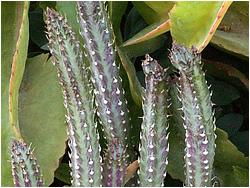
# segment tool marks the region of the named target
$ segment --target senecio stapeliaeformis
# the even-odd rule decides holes
[[[185,162],[186,186],[193,186],[198,187],[207,186],[211,186],[211,180],[213,164],[215,152],[215,142],[216,136],[214,132],[215,130],[215,122],[214,113],[212,109],[211,94],[205,78],[205,73],[202,71],[201,56],[194,47],[190,49],[178,44],[174,43],[170,52],[170,60],[174,67],[179,70],[179,76],[177,80],[178,98],[182,105],[180,109],[183,113],[183,124],[185,131],[185,141],[186,145],[185,152]]]
[[[11,143],[11,159],[12,173],[14,184],[17,187],[41,187],[44,185],[43,180],[43,178],[40,171],[40,167],[37,161],[37,160],[33,154],[33,151],[31,150],[31,146],[27,146],[27,145],[24,141],[20,140],[13,139]]]
[[[139,178],[139,185],[145,187],[160,186],[164,186],[164,179],[166,176],[166,169],[168,162],[169,145],[168,142],[169,133],[167,133],[168,129],[168,110],[171,104],[170,99],[168,95],[168,78],[166,72],[167,69],[163,69],[158,63],[157,61],[152,58],[148,55],[146,55],[146,59],[142,62],[142,66],[145,76],[145,80],[146,86],[145,90],[143,94],[143,115],[144,113],[141,129],[142,130],[140,136],[141,143],[139,147],[140,154],[140,158],[138,160],[140,166],[140,170],[138,170]]]
[[[77,3],[78,20],[80,25],[80,33],[83,39],[86,59],[90,62],[90,67],[92,74],[92,81],[94,88],[95,99],[97,108],[97,115],[99,116],[105,135],[107,142],[107,151],[104,160],[104,186],[123,186],[127,163],[127,147],[126,143],[129,124],[129,119],[128,115],[127,102],[125,98],[125,93],[122,87],[122,81],[119,75],[119,70],[115,62],[116,58],[115,41],[112,27],[104,2],[92,1],[81,1]]]
[[[50,51],[53,57],[52,61],[57,70],[58,76],[62,89],[64,97],[64,105],[67,111],[66,119],[68,126],[68,132],[70,152],[69,154],[72,180],[71,182],[73,186],[98,186],[102,185],[102,159],[100,155],[99,136],[97,132],[97,125],[95,121],[95,112],[94,105],[93,88],[90,79],[90,72],[83,60],[82,53],[80,47],[80,42],[76,40],[76,35],[68,24],[66,19],[60,15],[55,11],[48,8],[46,13],[47,33]]]

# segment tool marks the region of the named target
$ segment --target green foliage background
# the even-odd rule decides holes
[[[19,55],[15,83],[12,91],[19,93],[19,97],[11,100],[19,99],[14,111],[18,111],[18,115],[15,126],[20,128],[22,138],[28,143],[32,143],[43,173],[46,185],[60,186],[69,184],[69,171],[67,154],[65,114],[61,92],[56,76],[56,71],[51,63],[45,35],[45,28],[43,11],[47,6],[57,9],[61,14],[66,16],[73,29],[77,34],[79,30],[76,20],[75,2],[29,2],[28,18],[25,17],[24,2],[1,2],[2,29],[1,74],[2,89],[1,140],[2,161],[1,162],[2,186],[13,186],[9,161],[9,139],[16,136],[9,123],[9,85],[13,56],[17,51]],[[212,99],[215,104],[217,123],[217,145],[214,167],[215,176],[219,179],[221,186],[248,186],[248,137],[249,133],[248,96],[249,92],[248,79],[248,62],[249,58],[248,47],[248,2],[233,2],[217,30],[210,43],[202,52],[204,67],[207,71],[207,82],[212,85],[213,95]],[[115,32],[119,55],[117,59],[121,64],[121,75],[129,104],[132,120],[132,130],[129,136],[131,143],[131,161],[135,160],[138,152],[139,135],[142,113],[140,104],[141,100],[140,92],[144,78],[140,64],[145,53],[149,53],[165,67],[169,67],[168,50],[171,46],[172,40],[171,34],[178,41],[189,44],[198,44],[207,31],[209,20],[214,19],[213,6],[218,7],[218,3],[206,5],[201,3],[194,4],[177,2],[178,6],[169,18],[168,14],[175,4],[174,2],[109,2],[109,10]],[[181,186],[184,179],[183,169],[184,161],[184,134],[181,121],[177,115],[172,117],[170,140],[170,150],[167,181],[164,186]],[[165,27],[159,33],[155,28],[168,21],[172,16],[173,23],[170,35],[169,28]],[[16,45],[19,40],[21,48],[16,49]],[[201,13],[203,19],[195,20]],[[206,14],[201,10],[206,6]],[[153,31],[155,35],[145,35]],[[188,15],[194,12],[197,17]],[[183,14],[188,6],[189,11]],[[173,108],[173,115],[177,113]],[[137,42],[139,37],[142,42]],[[173,102],[178,107],[178,102]]]

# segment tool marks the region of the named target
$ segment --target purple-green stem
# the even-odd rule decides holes
[[[94,119],[95,117],[95,113],[93,93],[93,88],[90,79],[90,72],[84,62],[82,57],[82,53],[80,48],[80,44],[71,28],[68,24],[66,19],[51,9],[47,9],[46,15],[47,19],[46,21],[47,25],[48,36],[50,51],[53,57],[53,63],[57,70],[60,83],[61,84],[64,97],[64,105],[67,111],[66,119],[68,126],[68,134],[69,140],[68,144],[71,150],[69,154],[70,160],[71,161],[69,165],[72,170],[71,174],[72,178],[72,186],[102,186],[102,166],[101,168],[102,159],[100,155],[99,136],[97,132],[97,125]]]
[[[143,110],[144,114],[141,129],[142,129],[140,137],[141,141],[141,144],[139,148],[140,154],[138,161],[140,166],[140,170],[138,171],[140,182],[140,186],[146,187],[157,186],[164,186],[164,179],[166,176],[166,169],[168,162],[167,158],[169,150],[168,137],[169,133],[167,133],[168,127],[168,110],[171,104],[170,99],[168,95],[168,81],[166,73],[166,69],[164,69],[159,65],[157,61],[152,58],[148,55],[146,55],[146,59],[143,61],[142,65],[145,76],[146,88],[143,97]]]
[[[34,156],[30,146],[27,146],[27,145],[24,141],[20,140],[13,139],[11,143],[11,159],[12,173],[14,184],[17,187],[41,187],[44,185],[43,180],[43,178],[40,171],[40,167],[35,157]]]
[[[207,186],[211,186],[211,182],[215,149],[215,140],[216,136],[214,132],[215,130],[215,122],[214,113],[212,109],[211,94],[205,78],[205,74],[202,70],[201,60],[201,56],[194,47],[190,49],[178,44],[174,43],[173,44],[170,54],[171,63],[179,70],[180,75],[177,82],[178,96],[177,96],[182,105],[180,109],[183,113],[184,126],[185,132],[185,141],[186,145],[185,152],[185,164],[186,186],[196,186],[200,187]]]
[[[108,145],[104,160],[104,186],[122,186],[124,181],[125,171],[127,164],[126,160],[127,156],[126,136],[129,128],[129,122],[127,104],[121,82],[122,81],[119,75],[119,69],[116,64],[115,58],[116,60],[115,40],[113,34],[113,30],[106,10],[104,2],[93,1],[89,2],[82,1],[77,3],[78,20],[81,28],[80,33],[84,42],[85,55],[89,62],[92,74],[92,81],[95,89],[94,90],[95,98],[97,109],[97,115],[98,115],[103,128]]]

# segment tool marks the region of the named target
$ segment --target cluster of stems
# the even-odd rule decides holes
[[[53,57],[52,62],[56,68],[64,99],[64,105],[67,111],[66,116],[68,139],[71,174],[72,178],[71,182],[73,186],[114,186],[119,187],[125,184],[126,169],[128,165],[127,158],[127,136],[129,132],[130,122],[125,95],[116,60],[115,40],[111,23],[104,2],[83,2],[77,2],[77,19],[80,26],[80,35],[83,39],[79,39],[69,25],[67,19],[52,9],[47,8],[46,13],[47,35],[50,51]],[[176,86],[170,93],[170,78],[167,74],[167,69],[163,69],[158,62],[148,55],[142,63],[142,67],[145,75],[145,82],[146,86],[143,92],[143,120],[141,128],[139,151],[140,155],[138,160],[139,166],[139,186],[163,186],[167,171],[169,147],[168,140],[169,133],[168,128],[169,109],[172,96],[175,106],[181,104],[180,112],[175,115],[182,114],[182,120],[184,129],[185,133],[185,170],[186,178],[185,185],[190,186],[211,186],[212,170],[215,152],[215,124],[214,113],[212,109],[211,94],[207,85],[204,72],[202,71],[201,56],[194,47],[190,49],[178,44],[173,43],[169,58],[174,67],[178,70],[178,76],[175,76]],[[29,147],[22,141],[12,140],[12,170],[15,186],[42,186],[43,182],[39,167]],[[107,143],[107,148],[102,157],[97,126],[97,118],[100,123]],[[83,41],[82,47],[79,41]],[[98,118],[94,117],[97,113]]]

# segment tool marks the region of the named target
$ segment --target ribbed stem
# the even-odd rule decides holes
[[[215,152],[215,136],[214,132],[215,128],[215,123],[214,114],[212,110],[211,94],[207,85],[204,72],[202,70],[201,61],[201,57],[194,48],[190,49],[174,43],[170,55],[170,59],[173,65],[178,69],[180,74],[177,85],[179,92],[178,98],[182,104],[184,127],[186,131],[185,138],[186,145],[185,152],[186,180],[186,186],[193,186],[201,187],[205,186],[211,186],[211,177]]]
[[[142,65],[145,76],[146,89],[143,98],[143,110],[144,114],[143,118],[142,127],[141,126],[142,131],[140,137],[141,141],[141,145],[139,149],[140,153],[139,163],[140,167],[139,175],[140,181],[140,186],[146,187],[159,186],[163,186],[165,175],[166,177],[166,169],[168,162],[167,158],[169,150],[168,139],[167,128],[168,130],[168,109],[170,106],[170,98],[168,98],[168,89],[167,84],[166,71],[154,60],[148,55],[146,55],[146,60],[143,61]]]
[[[78,3],[78,9],[79,21],[81,29],[80,33],[84,41],[84,47],[86,51],[85,55],[89,60],[92,73],[92,81],[95,89],[94,93],[96,98],[97,114],[103,127],[108,144],[107,154],[104,161],[105,163],[104,176],[109,178],[104,178],[104,186],[121,186],[123,183],[125,173],[126,161],[126,136],[128,129],[129,122],[128,117],[127,102],[124,96],[124,91],[122,88],[121,79],[119,76],[119,71],[115,61],[116,56],[113,32],[112,29],[107,12],[105,10],[104,2],[91,1],[87,2],[83,1]]]
[[[11,152],[11,156],[12,172],[14,184],[17,187],[39,187],[43,186],[43,179],[40,171],[40,167],[37,162],[36,158],[35,158],[31,149],[29,145],[28,147],[27,144],[22,141],[19,141],[14,139],[13,141],[12,139]]]
[[[70,166],[72,170],[71,174],[73,179],[71,184],[74,186],[101,186],[102,176],[101,174],[102,170],[101,164],[102,160],[100,155],[99,136],[97,132],[97,126],[94,120],[95,114],[92,85],[90,81],[90,72],[83,61],[82,54],[79,43],[75,38],[75,34],[68,25],[67,20],[51,9],[47,9],[46,15],[48,20],[46,20],[50,50],[53,57],[53,64],[57,67],[58,76],[62,89],[64,97],[64,104],[67,111],[66,119],[68,126],[68,132],[69,142],[68,142],[71,152],[69,155],[71,161]]]

